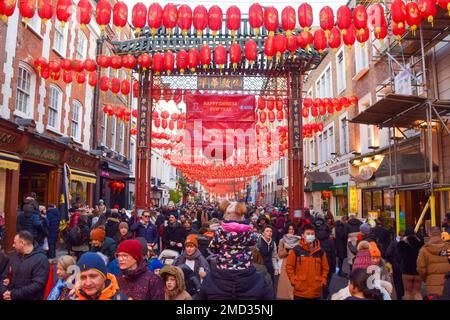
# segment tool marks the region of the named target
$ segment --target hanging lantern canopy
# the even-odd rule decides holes
[[[156,75],[157,75],[161,74],[164,68],[164,56],[160,53],[155,53],[153,56],[153,69]]]
[[[305,30],[303,31],[309,32],[313,22],[313,11],[311,6],[307,3],[303,3],[299,6],[298,11],[298,19],[300,26]]]
[[[178,17],[178,13],[177,9],[175,5],[171,3],[167,4],[166,4],[163,10],[163,24],[166,29],[168,33],[168,36],[171,37],[173,28],[175,28],[177,24]]]
[[[354,8],[353,13],[353,19],[354,25],[357,31],[359,31],[362,29],[367,28],[367,25],[368,17],[366,8],[362,5],[358,5]]]
[[[122,28],[124,28],[126,25],[128,21],[128,7],[123,1],[119,1],[114,4],[112,11],[113,11],[113,23],[118,29],[119,33],[121,32]]]
[[[177,69],[179,70],[180,74],[184,74],[184,73],[188,66],[188,55],[186,51],[185,50],[181,50],[177,53],[176,57]]]
[[[325,31],[321,29],[318,29],[314,31],[314,49],[318,51],[319,51],[320,54],[322,54],[327,45],[327,39]]]
[[[354,25],[352,24],[347,30],[346,34],[343,34],[343,41],[346,46],[350,48],[352,46],[353,46],[356,40],[356,29]]]
[[[3,22],[5,23],[7,22],[7,18],[13,15],[16,7],[16,0],[3,0],[5,1],[0,1],[0,14]]]
[[[89,72],[93,72],[96,71],[97,66],[96,62],[92,59],[88,58],[84,61],[83,65],[84,69]]]
[[[244,52],[245,50],[245,56],[250,65],[253,65],[257,58],[257,45],[255,41],[251,39],[250,39],[246,42]]]
[[[211,62],[211,56],[212,52],[210,47],[206,44],[202,46],[200,50],[200,61],[204,69],[208,68]]]
[[[108,0],[101,0],[97,3],[96,10],[96,21],[102,31],[106,28],[106,26],[110,24],[112,12],[112,8],[111,5]]]
[[[56,15],[57,19],[61,22],[61,27],[64,28],[66,23],[67,23],[71,16],[72,12],[72,1],[70,0],[58,0],[57,2],[56,11]]]
[[[202,37],[203,31],[206,29],[207,25],[208,10],[202,5],[199,5],[195,7],[193,14],[193,25],[194,27],[197,31],[197,35],[198,37]]]
[[[271,6],[264,9],[264,26],[267,31],[269,31],[269,37],[274,37],[274,35],[279,25],[279,18],[278,11],[275,7]]]
[[[19,0],[19,13],[24,19],[25,23],[25,27],[27,27],[28,21],[30,19],[32,19],[35,13],[36,7],[36,1],[34,0]]]
[[[196,49],[190,49],[188,52],[188,64],[189,68],[192,73],[196,73],[195,72],[199,64],[199,58],[200,60],[199,53]]]
[[[406,24],[402,23],[400,28],[400,24],[396,24],[394,21],[392,24],[392,32],[396,37],[397,42],[401,43],[400,42],[402,37],[405,33],[406,31],[405,25]]]
[[[257,3],[255,3],[250,6],[249,11],[249,22],[250,26],[253,30],[256,37],[259,35],[259,30],[263,24],[264,20],[264,14],[263,9],[261,5]]]
[[[215,5],[209,9],[208,14],[208,26],[212,33],[214,39],[217,34],[220,29],[221,30],[222,26],[223,14],[222,10],[219,6]]]
[[[172,51],[168,50],[164,55],[164,68],[168,76],[169,75],[170,75],[174,68],[175,60],[175,56]]]
[[[287,38],[288,37],[292,36],[292,32],[295,28],[296,24],[296,12],[294,8],[290,6],[288,6],[283,9],[282,14],[282,26],[283,30],[285,30]]]
[[[234,40],[236,38],[236,34],[239,29],[241,25],[241,13],[240,9],[236,6],[233,5],[228,8],[226,15],[226,24],[227,28],[231,31],[231,34]]]
[[[152,65],[152,57],[151,55],[147,53],[142,53],[138,58],[137,62],[138,66],[139,66],[145,70],[148,69],[150,69]]]
[[[97,85],[98,81],[98,74],[95,70],[94,72],[89,73],[88,79],[88,83],[91,87],[95,87]]]
[[[178,27],[182,30],[182,34],[185,38],[187,35],[189,29],[190,31],[190,29],[192,25],[192,12],[191,8],[187,5],[181,5],[179,9],[178,10]]]
[[[122,95],[126,96],[129,95],[131,87],[130,84],[129,80],[122,80],[121,85],[121,91]]]
[[[160,4],[158,3],[155,3],[151,4],[148,10],[148,25],[151,29],[152,38],[153,37],[154,37],[159,29],[160,29],[163,23],[163,10]]]
[[[226,63],[227,57],[227,53],[225,47],[222,45],[220,45],[216,47],[214,51],[214,61],[216,65],[219,69],[219,71],[221,71]]]
[[[347,30],[350,26],[352,21],[352,13],[349,7],[345,5],[343,5],[338,9],[337,13],[337,17],[336,21],[337,27],[341,30],[343,35],[345,35],[347,31]]]
[[[105,55],[99,55],[97,58],[97,64],[102,68],[109,68],[111,63],[111,58],[109,56]]]
[[[134,6],[132,10],[132,23],[133,25],[136,29],[136,34],[140,34],[142,28],[144,28],[146,24],[147,20],[147,9],[145,5],[141,2],[137,2]]]
[[[391,5],[391,8],[390,8],[392,20],[395,24],[397,24],[400,29],[403,28],[405,20],[406,20],[406,8],[405,4],[403,0],[394,0]]]
[[[241,46],[237,43],[233,43],[230,47],[229,49],[230,61],[232,64],[233,69],[236,70],[236,69],[242,58],[242,51]]]
[[[415,2],[408,2],[406,5],[406,21],[412,31],[413,36],[415,36],[416,28],[420,25],[421,21],[421,16],[419,11],[418,4]]]
[[[299,33],[297,37],[297,43],[300,48],[309,50],[311,46],[312,43],[313,45],[314,38],[311,32],[307,31],[302,31],[304,32]]]
[[[334,53],[336,53],[338,48],[341,46],[341,35],[340,31],[337,27],[333,27],[330,32],[329,41],[328,39],[328,44],[331,49],[333,49]]]
[[[109,78],[106,76],[102,76],[100,79],[100,87],[101,91],[106,92],[109,90]]]
[[[115,55],[111,57],[111,60],[110,67],[114,69],[121,69],[122,67],[122,57],[117,55]]]
[[[274,37],[267,37],[264,44],[264,52],[267,57],[269,61],[271,61],[276,52],[275,50],[274,41]]]
[[[328,38],[332,28],[333,28],[334,24],[334,15],[333,10],[328,6],[324,6],[320,11],[320,26],[325,32],[327,38]]]
[[[281,57],[284,53],[286,50],[287,44],[287,40],[285,35],[283,34],[279,34],[275,36],[274,40],[274,44],[277,58],[277,62],[279,62]]]
[[[433,21],[437,13],[436,0],[418,0],[418,5],[422,18],[426,19],[433,27],[434,25]]]

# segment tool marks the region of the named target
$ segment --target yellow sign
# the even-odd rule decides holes
[[[20,164],[18,162],[14,162],[6,160],[0,159],[0,168],[12,170],[19,170],[19,166]]]
[[[357,191],[356,186],[349,186],[349,213],[356,213],[358,212],[358,208]]]

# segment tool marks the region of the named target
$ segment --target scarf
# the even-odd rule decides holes
[[[186,260],[194,260],[200,257],[201,256],[201,252],[197,249],[191,256],[187,255],[186,251],[183,251],[182,255],[184,256]]]
[[[287,234],[283,236],[283,240],[285,248],[289,250],[294,248],[298,243],[300,239],[300,237],[295,235]]]
[[[59,300],[60,298],[61,293],[62,289],[67,287],[67,284],[65,280],[59,279],[55,286],[51,291],[47,299],[48,300]]]

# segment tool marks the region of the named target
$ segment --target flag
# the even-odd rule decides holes
[[[69,169],[66,163],[64,165],[62,184],[62,192],[60,202],[60,206],[61,220],[65,220],[68,221],[69,219],[69,210],[70,206],[69,201]]]

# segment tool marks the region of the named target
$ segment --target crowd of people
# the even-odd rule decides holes
[[[177,300],[252,299],[316,300],[321,299],[344,300],[397,300],[450,299],[450,245],[449,226],[432,227],[426,235],[415,234],[413,229],[402,230],[397,238],[384,219],[373,221],[344,216],[338,220],[329,212],[322,214],[306,208],[302,217],[291,220],[287,209],[270,206],[258,207],[242,202],[203,203],[182,205],[171,204],[163,208],[153,208],[133,215],[117,206],[109,209],[102,200],[94,209],[74,204],[67,224],[55,206],[43,207],[38,204],[34,195],[30,194],[17,218],[17,233],[14,239],[14,252],[10,254],[0,251],[0,300]],[[335,292],[329,288],[334,276],[346,279],[347,286]],[[348,263],[349,272],[343,272]]]

